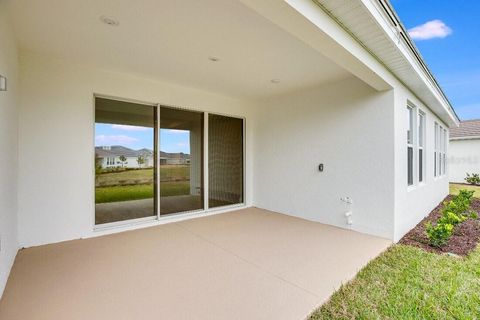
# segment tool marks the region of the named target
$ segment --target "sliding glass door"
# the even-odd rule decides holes
[[[157,215],[155,196],[157,188],[156,178],[157,110],[156,106],[152,106],[100,98],[96,97],[95,103],[95,224],[102,224],[154,216]]]
[[[204,209],[203,152],[203,134],[204,114],[199,112],[188,111],[181,109],[170,108],[161,106],[160,109],[160,215],[164,215]]]
[[[162,106],[142,104],[95,97],[95,224],[100,225],[136,219],[170,215],[244,203],[244,120],[237,118]],[[206,138],[205,126],[208,126],[208,138]],[[204,177],[204,172],[208,167],[208,175]]]

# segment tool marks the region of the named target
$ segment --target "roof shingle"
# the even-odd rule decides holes
[[[451,128],[450,131],[450,139],[467,138],[480,137],[480,119],[476,119],[478,120],[469,120],[460,122],[460,126],[457,128]]]

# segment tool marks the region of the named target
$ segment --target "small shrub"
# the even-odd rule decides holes
[[[469,217],[469,218],[474,219],[478,219],[478,213],[472,210],[471,212],[470,210]]]
[[[466,182],[473,185],[480,185],[480,174],[473,173],[471,174],[467,173],[467,177],[465,179]]]
[[[447,214],[449,211],[459,216],[468,216],[468,211],[470,207],[474,192],[473,190],[460,190],[458,195],[448,202],[444,202],[444,206],[442,210],[442,214]]]
[[[442,214],[441,218],[438,219],[437,224],[450,224],[454,226],[466,220],[467,218],[467,216],[463,215],[457,215],[457,214],[453,212],[448,211],[443,214]]]
[[[429,240],[429,243],[431,246],[438,247],[444,246],[449,240],[453,233],[454,225],[447,223],[438,223],[435,225],[430,224],[432,223],[427,223],[426,228],[426,233]]]
[[[460,190],[458,195],[454,200],[457,205],[458,209],[458,210],[457,214],[464,215],[468,216],[468,212],[470,208],[473,196],[475,192],[474,190]]]
[[[472,190],[462,189],[461,191],[460,189],[458,196],[455,198],[460,198],[460,199],[468,201],[469,204],[471,204],[471,201],[475,192],[476,191]]]
[[[456,201],[452,200],[448,201],[446,201],[443,203],[442,214],[444,214],[447,212],[460,213],[461,208],[459,208]]]
[[[455,226],[463,222],[469,218],[478,219],[478,214],[474,211],[470,210],[471,203],[474,192],[473,190],[460,190],[459,194],[449,201],[444,202],[444,205],[441,211],[442,215],[437,221],[435,225],[427,222],[425,231],[431,246],[440,247],[446,244],[452,235]]]

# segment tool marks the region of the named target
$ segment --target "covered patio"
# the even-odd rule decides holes
[[[19,252],[0,306],[0,319],[145,319],[303,319],[330,296],[341,284],[352,278],[359,269],[389,246],[390,241],[384,239],[256,208],[249,208],[221,214],[106,236],[65,242],[26,249]]]
[[[215,0],[175,2],[144,0],[113,3],[46,0],[38,3],[18,0],[5,2],[12,22],[12,57],[18,57],[18,71],[7,93],[18,97],[17,125],[12,128],[12,167],[18,171],[12,179],[12,221],[1,235],[2,253],[6,258],[0,264],[0,292],[6,287],[0,302],[0,319],[301,319],[307,316],[357,271],[389,246],[394,234],[394,95],[391,84],[371,69],[371,61],[355,51],[362,48],[315,3],[295,7],[286,2],[230,1]],[[188,154],[188,163],[168,164],[161,161],[164,154]],[[100,185],[99,173],[117,175],[116,183]],[[104,159],[97,154],[99,150],[127,150]],[[106,201],[99,201],[100,189],[111,189]],[[118,167],[110,172],[98,165],[105,162]],[[147,155],[157,155],[154,163],[149,164]],[[181,167],[166,173],[167,165]],[[136,168],[123,168],[131,160]]]

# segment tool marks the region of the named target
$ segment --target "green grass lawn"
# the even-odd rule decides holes
[[[161,165],[160,168],[160,180],[163,181],[171,179],[175,179],[179,180],[183,179],[185,180],[189,180],[190,176],[190,166],[188,165]]]
[[[116,184],[120,181],[127,182],[125,181],[130,181],[143,180],[141,181],[149,180],[153,181],[154,176],[153,169],[128,170],[119,172],[102,173],[97,175],[96,180],[97,185],[109,185]],[[190,167],[187,165],[161,165],[160,168],[160,177],[161,181],[177,180],[189,180],[190,174]]]
[[[337,291],[328,302],[311,315],[310,319],[439,319],[480,319],[480,246],[465,259],[425,252],[424,250],[404,245],[394,245],[380,256],[372,261],[357,274],[356,278]]]
[[[450,194],[454,195],[458,195],[460,189],[474,190],[475,192],[474,197],[479,198],[480,198],[480,186],[467,185],[463,184],[457,184],[451,183],[450,186]]]
[[[119,172],[104,173],[97,175],[97,182],[102,183],[115,183],[119,181],[140,180],[153,179],[153,169],[143,169],[139,170],[130,170]]]
[[[95,203],[101,203],[114,202],[121,201],[136,200],[152,198],[154,192],[153,184],[147,185],[118,186],[95,188]],[[186,182],[162,182],[160,192],[161,196],[172,196],[189,194],[190,190],[190,185],[188,181]]]

